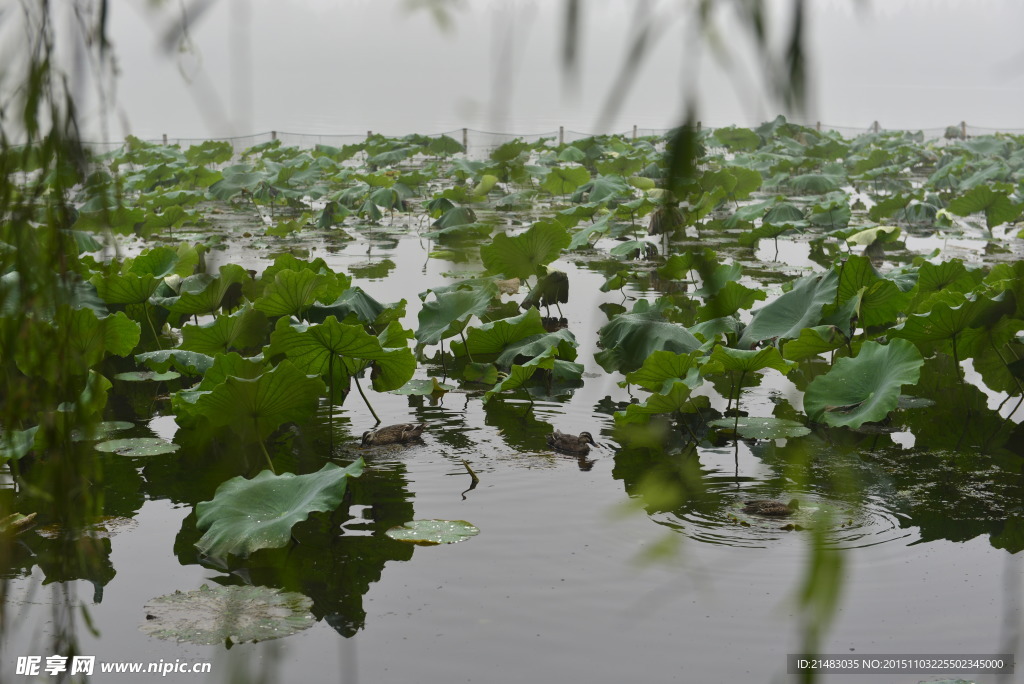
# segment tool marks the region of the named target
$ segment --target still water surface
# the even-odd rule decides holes
[[[213,676],[137,677],[132,681],[234,681],[375,682],[642,682],[727,681],[788,682],[786,654],[801,651],[796,597],[811,547],[808,531],[781,531],[775,521],[752,519],[739,510],[748,496],[781,496],[785,481],[771,444],[702,448],[698,455],[707,497],[665,510],[643,505],[635,494],[644,469],[617,453],[608,406],[629,397],[594,361],[601,303],[622,301],[622,293],[600,293],[603,276],[576,262],[560,263],[572,280],[571,305],[562,307],[580,344],[578,361],[586,365],[584,389],[553,398],[496,400],[485,408],[479,398],[451,392],[436,403],[392,395],[374,395],[375,406],[384,423],[422,419],[430,426],[422,444],[400,449],[363,450],[356,437],[373,425],[355,395],[335,415],[338,462],[363,456],[370,467],[354,488],[355,500],[339,541],[330,548],[298,548],[293,564],[326,579],[345,596],[335,614],[288,639],[224,648],[168,643],[139,633],[146,603],[155,596],[233,579],[222,571],[195,565],[193,506],[174,490],[140,504],[133,526],[112,536],[110,560],[116,573],[99,595],[86,581],[41,585],[41,572],[12,582],[4,668],[6,681],[17,655],[38,654],[58,629],[74,626],[80,652],[103,660],[212,661]],[[809,508],[831,508],[837,523],[828,540],[841,553],[846,567],[838,617],[820,651],[834,654],[1006,652],[1004,619],[1019,625],[1020,558],[993,548],[984,534],[964,541],[927,541],[895,506],[883,469],[867,462],[867,491],[858,501],[818,490],[800,493]],[[417,295],[451,270],[473,269],[427,257],[430,243],[406,233],[337,244],[314,240],[309,257],[323,256],[336,271],[387,258],[398,265],[387,277],[354,279],[379,301],[408,300],[407,326],[413,325],[420,303]],[[480,528],[480,535],[457,545],[376,551],[383,528],[412,518],[466,519]],[[551,426],[572,433],[590,429],[604,446],[591,452],[591,464],[550,453],[543,441]],[[768,415],[789,381],[779,379],[748,389],[743,406],[753,415]],[[188,468],[171,455],[135,462],[148,485]],[[258,269],[268,265],[256,239],[234,243],[221,258]],[[258,583],[278,571],[240,569],[234,581]],[[155,418],[147,429],[169,438],[176,427],[170,418]],[[827,682],[879,682],[878,675],[824,677]],[[800,270],[803,244],[780,241]],[[481,482],[472,491],[462,458],[471,463]],[[63,614],[61,606],[78,602],[89,615]],[[322,441],[309,440],[313,458],[326,455]],[[901,452],[897,443],[879,452],[882,461]],[[91,681],[128,681],[124,675],[106,675]],[[911,675],[890,681],[921,682],[928,675]],[[979,676],[977,682],[1021,681]]]

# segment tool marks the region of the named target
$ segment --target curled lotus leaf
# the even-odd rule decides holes
[[[902,339],[893,339],[886,346],[875,342],[864,343],[856,357],[839,359],[828,373],[817,377],[808,385],[804,397],[805,412],[813,421],[833,426],[859,427],[865,423],[883,420],[898,404],[902,386],[917,384],[924,361],[919,351],[912,343]]]
[[[212,500],[201,502],[196,506],[197,526],[204,534],[196,543],[197,549],[208,555],[223,558],[230,554],[247,555],[259,549],[281,547],[289,542],[293,525],[307,519],[311,512],[332,511],[341,504],[347,489],[348,478],[361,476],[365,464],[359,459],[345,468],[329,463],[315,473],[299,475],[284,473],[277,475],[266,469],[250,480],[240,476],[226,481],[219,486]]]

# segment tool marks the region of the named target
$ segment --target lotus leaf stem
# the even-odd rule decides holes
[[[367,397],[362,389],[357,375],[353,374],[353,378],[357,389],[364,402],[374,418],[377,424],[381,424],[381,420],[374,410]]]
[[[460,338],[461,338],[467,355],[469,359],[470,363],[475,363],[472,357],[471,353],[469,349],[468,343],[462,330],[459,331]]]
[[[740,375],[740,379],[736,391],[736,401],[734,427],[734,439],[738,443],[738,421],[740,414],[740,395],[742,391],[744,377],[747,371],[743,370]]]
[[[276,474],[276,469],[275,469],[268,451],[267,450],[263,440],[259,439],[258,441],[260,445],[262,451],[266,459],[268,466],[272,473]],[[254,423],[255,425],[255,418]]]
[[[153,335],[158,348],[162,350],[163,349],[150,316],[148,308],[148,303],[144,301],[142,304],[145,316],[149,325],[151,331]]]

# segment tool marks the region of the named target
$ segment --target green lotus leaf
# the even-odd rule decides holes
[[[98,421],[107,403],[108,393],[113,385],[106,377],[95,371],[89,369],[86,379],[85,387],[73,402],[62,402],[57,407],[58,411],[67,414],[73,414],[77,420],[87,420],[94,419]]]
[[[263,440],[278,427],[287,422],[302,422],[314,415],[319,398],[325,391],[324,383],[318,378],[310,378],[300,371],[289,361],[285,359],[275,368],[254,379],[243,379],[229,376],[211,391],[198,397],[195,402],[195,414],[204,416],[213,427],[230,427],[233,433],[245,439]]]
[[[1014,315],[1019,318],[1024,318],[1024,259],[1011,263],[1001,263],[994,265],[989,273],[984,277],[983,281],[987,287],[996,292],[1013,292],[1017,305]]]
[[[468,329],[465,344],[453,340],[451,346],[452,353],[457,357],[466,355],[477,356],[499,354],[509,345],[531,336],[546,333],[539,311],[533,307],[518,316],[498,320]]]
[[[534,357],[545,354],[550,349],[557,358],[571,361],[576,358],[576,352],[577,342],[574,335],[566,327],[551,333],[545,333],[533,335],[507,344],[494,361],[500,367],[510,367],[516,359],[522,357]]]
[[[567,249],[571,251],[584,247],[590,247],[593,235],[599,235],[603,236],[607,234],[611,227],[609,220],[610,215],[605,215],[600,219],[589,224],[573,233]]]
[[[225,354],[218,354],[214,359],[212,364],[203,376],[202,380],[195,389],[205,391],[211,390],[222,383],[230,376],[241,379],[256,379],[271,368],[261,359],[244,358],[235,352]]]
[[[120,312],[100,318],[90,309],[61,309],[56,318],[58,327],[68,340],[73,356],[62,360],[70,367],[78,367],[84,369],[97,363],[109,354],[124,357],[131,353],[139,342],[141,331],[139,324],[129,319],[124,313]]]
[[[213,198],[223,200],[229,200],[243,192],[251,194],[256,190],[260,183],[264,181],[267,176],[265,172],[251,171],[249,165],[237,165],[224,169],[222,178],[208,187],[208,193]]]
[[[329,304],[315,304],[308,309],[306,313],[307,320],[312,323],[321,323],[329,316],[335,316],[339,321],[343,321],[352,314],[360,322],[375,329],[384,329],[391,321],[403,318],[406,310],[406,303],[404,299],[394,304],[384,305],[366,293],[359,286],[352,286],[342,292],[336,300]]]
[[[347,286],[347,279],[339,278],[336,274],[329,272],[318,273],[308,269],[294,270],[284,269],[278,271],[273,275],[274,279],[254,304],[255,308],[269,316],[299,316],[317,302],[323,303],[334,302]]]
[[[839,270],[838,290],[834,293],[837,304],[842,305],[850,299],[857,297],[863,290],[881,279],[871,264],[870,259],[864,256],[855,255],[847,257],[841,264]]]
[[[800,208],[789,202],[776,202],[765,212],[762,223],[773,224],[798,224],[804,220],[804,213]]]
[[[665,264],[655,270],[661,278],[672,280],[693,280],[692,272],[696,272],[703,281],[713,280],[717,284],[704,291],[711,295],[716,285],[719,290],[724,283],[723,278],[732,273],[738,276],[742,269],[738,271],[734,270],[716,272],[721,265],[718,259],[718,254],[710,249],[706,248],[701,251],[688,251],[681,254],[673,254],[667,258]],[[728,268],[736,269],[738,265],[734,265]]]
[[[513,364],[510,368],[508,375],[504,378],[491,389],[484,394],[484,403],[489,402],[494,395],[506,390],[515,389],[524,385],[534,374],[538,369],[553,370],[555,363],[556,347],[549,347],[546,351],[535,356],[523,364]]]
[[[742,266],[736,263],[730,264],[719,264],[705,264],[700,270],[702,282],[701,287],[694,291],[694,295],[704,298],[717,295],[730,283],[734,283],[742,276]]]
[[[136,226],[144,221],[146,213],[142,208],[118,207],[110,210],[90,211],[81,211],[73,225],[74,229],[86,231],[104,232],[110,230],[118,234],[127,235],[133,233]]]
[[[656,392],[661,392],[667,383],[673,383],[678,380],[683,380],[690,388],[696,388],[702,381],[699,368],[702,355],[699,351],[686,354],[680,354],[669,351],[659,350],[652,353],[644,362],[641,368],[626,375],[626,382],[638,385],[649,391]]]
[[[765,306],[755,311],[751,321],[745,329],[737,345],[746,348],[757,342],[773,338],[786,339],[797,338],[803,329],[819,323],[823,307],[834,300],[838,279],[833,269],[824,274],[807,276],[796,280],[791,290],[785,293]]]
[[[419,545],[433,545],[457,543],[479,534],[479,529],[466,521],[460,520],[416,520],[389,529],[384,533],[389,537],[398,541],[413,543]]]
[[[360,458],[344,469],[330,462],[313,474],[299,475],[284,473],[277,476],[266,469],[250,480],[240,476],[227,480],[218,487],[212,500],[201,502],[196,506],[197,528],[205,533],[195,544],[201,553],[220,558],[235,555],[245,556],[259,549],[282,547],[290,541],[292,527],[297,523],[306,520],[310,513],[331,511],[338,507],[345,495],[349,478],[361,476],[365,462]]]
[[[786,361],[775,347],[768,347],[758,350],[741,350],[716,345],[703,372],[741,372],[745,373],[754,372],[770,368],[778,371],[784,375],[788,374],[796,366],[795,362]]]
[[[84,426],[84,429],[76,429],[72,431],[72,439],[75,441],[98,440],[105,440],[115,433],[136,427],[134,423],[126,421],[105,421]]]
[[[316,625],[317,619],[311,612],[313,600],[297,592],[287,592],[269,587],[240,585],[210,587],[203,585],[199,590],[169,594],[155,598],[146,603],[144,609],[147,619],[139,628],[146,635],[162,639],[208,646],[264,641],[288,636]]]
[[[586,160],[587,156],[585,152],[579,148],[571,145],[565,147],[557,156],[557,159],[562,162],[580,163]]]
[[[911,297],[910,293],[902,292],[893,281],[886,279],[879,279],[858,293],[858,302],[855,309],[860,326],[866,328],[895,322],[903,312],[909,308]]]
[[[971,291],[978,283],[983,273],[979,270],[969,272],[960,259],[954,259],[937,264],[926,262],[922,263],[917,272],[916,288],[912,292],[913,296],[912,311],[916,313],[922,313],[920,305],[934,293],[944,291],[958,292],[965,293]]]
[[[435,299],[424,303],[418,315],[419,326],[415,334],[416,340],[423,344],[436,344],[443,339],[457,334],[465,328],[472,316],[480,317],[487,311],[492,299],[497,293],[497,289],[491,282],[467,289],[458,289],[451,291],[434,291]]]
[[[198,145],[191,145],[184,153],[186,158],[192,163],[197,165],[220,164],[229,161],[234,155],[234,149],[229,141],[220,141],[208,140]]]
[[[157,438],[138,437],[105,441],[95,445],[95,449],[102,452],[112,453],[120,456],[139,457],[162,455],[176,452],[180,447],[176,444]]]
[[[171,312],[184,315],[204,314],[212,312],[222,306],[222,302],[233,286],[236,290],[250,278],[245,269],[235,264],[226,264],[220,267],[218,278],[205,273],[190,276],[182,280],[178,296],[166,297],[153,296],[152,302],[167,309]]]
[[[234,349],[246,349],[262,345],[267,331],[267,317],[263,312],[254,309],[247,303],[234,313],[229,315],[220,315],[212,322],[200,325],[184,325],[182,329],[182,341],[179,348],[212,356]]]
[[[747,417],[741,416],[737,418],[727,418],[710,421],[709,425],[732,430],[734,426],[740,437],[746,439],[770,439],[789,438],[805,436],[811,432],[809,428],[795,421],[773,417]]]
[[[34,446],[36,433],[38,432],[39,426],[37,425],[24,430],[18,430],[0,431],[0,464],[5,463],[10,460],[17,460],[31,452]]]
[[[140,340],[141,330],[139,324],[128,318],[122,311],[99,318],[91,308],[78,309],[62,306],[57,312],[53,322],[29,320],[26,325],[33,335],[50,337],[58,334],[66,343],[67,352],[61,360],[61,367],[73,373],[85,374],[93,366],[99,363],[109,355],[126,356],[132,352]],[[19,369],[28,376],[54,381],[58,368],[47,350],[51,348],[44,344],[25,344],[18,346],[13,358]]]
[[[708,298],[704,306],[697,309],[697,318],[702,321],[731,316],[741,310],[749,309],[757,301],[762,301],[766,299],[766,295],[763,289],[755,289],[749,288],[733,280],[726,282],[716,293]]]
[[[348,377],[371,363],[376,367],[373,377],[373,387],[378,391],[387,391],[400,388],[412,378],[417,364],[408,346],[384,347],[379,338],[369,334],[359,325],[341,323],[330,315],[322,324],[304,325],[293,325],[283,318],[279,320],[271,337],[271,342],[267,350],[269,356],[284,354],[305,374],[327,377],[331,382],[331,372],[338,373],[347,387]]]
[[[832,325],[824,325],[802,329],[798,338],[789,340],[783,343],[782,350],[782,356],[786,359],[792,361],[798,361],[816,356],[837,349],[846,344],[847,339],[840,329]]]
[[[848,197],[842,192],[842,196],[840,200],[813,205],[807,219],[810,224],[832,230],[844,229],[849,225],[852,214]]]
[[[911,314],[903,323],[889,331],[889,337],[906,339],[920,346],[925,346],[946,340],[955,340],[956,336],[973,326],[977,317],[984,311],[986,299],[966,298],[961,294],[953,292],[941,292],[939,296],[944,296],[948,301],[937,300],[926,314]],[[955,306],[949,302],[958,302]]]
[[[135,355],[135,360],[139,363],[145,364],[150,369],[159,372],[165,372],[171,368],[185,375],[200,376],[207,372],[214,363],[214,357],[205,354],[177,349],[159,350]]]
[[[890,242],[898,239],[901,231],[898,226],[877,226],[859,231],[847,237],[846,242],[851,245],[867,246],[877,241],[886,242]]]
[[[199,263],[200,256],[196,247],[187,243],[180,243],[177,248],[166,246],[156,247],[145,251],[134,258],[125,261],[125,273],[130,273],[141,276],[146,275],[153,275],[160,278],[172,275],[177,275],[183,278],[194,273],[196,267]]]
[[[431,154],[441,156],[448,156],[465,152],[465,149],[463,145],[447,135],[442,135],[432,139],[427,145],[427,149]]]
[[[516,139],[503,144],[492,150],[489,156],[491,160],[498,162],[508,162],[517,159],[521,153],[529,149],[530,145],[520,139]]]
[[[163,282],[161,278],[151,274],[140,275],[133,273],[126,273],[122,274],[95,275],[88,281],[96,287],[97,294],[105,302],[109,304],[132,304],[145,302],[156,290],[159,285]]]
[[[579,187],[572,197],[572,202],[580,202],[584,201],[592,203],[599,202],[605,202],[612,203],[623,198],[632,197],[633,193],[632,189],[625,179],[617,175],[602,175]]]
[[[431,225],[436,228],[444,229],[470,225],[476,223],[477,218],[475,213],[470,207],[454,206],[445,212]]]
[[[257,290],[261,293],[274,282],[277,274],[283,271],[310,271],[317,274],[335,275],[344,287],[348,287],[351,279],[343,274],[334,272],[323,258],[316,258],[310,261],[303,260],[293,254],[286,252],[276,256],[273,264],[265,269],[256,284],[264,290]]]
[[[174,371],[157,372],[155,371],[133,371],[119,373],[113,376],[116,380],[128,382],[163,382],[180,378],[181,374]]]
[[[801,193],[814,194],[823,194],[834,191],[839,190],[844,179],[842,175],[834,174],[812,173],[810,174],[801,174],[790,177],[786,183],[786,186]]]
[[[568,276],[564,272],[556,270],[549,270],[546,274],[539,276],[533,288],[523,300],[521,307],[525,309],[532,307],[549,306],[568,302],[569,282]]]
[[[867,422],[876,422],[884,419],[897,406],[902,385],[916,385],[924,362],[920,352],[912,343],[902,339],[893,339],[885,346],[872,341],[864,343],[856,357],[838,359],[828,373],[817,377],[808,385],[804,397],[804,410],[813,421],[829,425],[856,428]]]
[[[553,167],[540,187],[553,195],[565,195],[573,192],[578,188],[590,181],[590,173],[582,166]]]
[[[747,151],[757,149],[762,143],[761,137],[749,129],[732,126],[715,129],[712,135],[713,140],[732,151]]]
[[[989,326],[968,328],[958,339],[958,356],[962,358],[971,358],[974,370],[980,374],[986,386],[997,392],[1005,392],[1011,395],[1021,394],[1023,384],[1019,381],[1024,380],[1024,345],[1017,337],[1018,333],[1024,329],[1024,320],[1004,317]]]
[[[614,418],[617,425],[640,424],[647,424],[653,415],[687,413],[693,413],[703,406],[707,405],[707,397],[697,397],[691,400],[691,388],[684,380],[676,380],[670,384],[666,382],[661,392],[653,394],[644,402],[637,404],[629,404],[625,411],[615,412]]]
[[[967,216],[974,213],[984,212],[988,229],[1002,224],[1016,221],[1021,215],[1024,205],[1013,202],[1006,192],[994,189],[988,185],[977,185],[948,203],[947,210],[960,216]]]
[[[595,355],[595,359],[606,372],[618,371],[625,373],[637,370],[654,351],[663,350],[684,354],[692,352],[701,347],[701,342],[683,326],[664,319],[661,310],[645,300],[638,300],[630,313],[620,314],[599,330],[599,342],[603,350]]]
[[[496,234],[491,243],[481,247],[480,254],[485,267],[492,273],[502,273],[507,277],[517,277],[523,279],[535,275],[543,275],[542,267],[558,258],[562,250],[569,246],[571,239],[565,228],[555,221],[541,221],[536,223],[527,231],[514,237],[510,237],[503,233]]]
[[[463,379],[469,382],[474,382],[492,385],[496,384],[499,380],[498,368],[492,363],[472,362],[466,364],[462,374]]]
[[[439,397],[452,390],[456,389],[456,386],[439,382],[436,378],[432,377],[424,379],[412,379],[400,388],[391,391],[392,394],[423,396],[432,396]]]
[[[774,239],[790,231],[802,229],[806,225],[802,222],[798,223],[765,223],[755,229],[740,234],[737,241],[743,246],[752,247],[756,246],[760,240],[770,238]]]

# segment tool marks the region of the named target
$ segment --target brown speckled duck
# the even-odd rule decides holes
[[[798,499],[792,499],[787,504],[780,501],[772,500],[758,500],[746,501],[742,511],[745,513],[765,516],[782,517],[791,515],[800,508]]]
[[[563,433],[555,429],[553,433],[547,436],[547,444],[558,451],[569,454],[576,455],[585,455],[589,453],[590,449],[590,445],[599,446],[594,440],[592,436],[589,432],[584,431],[577,436]]]
[[[362,446],[368,446],[405,443],[418,439],[425,428],[425,424],[418,424],[407,423],[384,426],[364,432],[362,436]]]

